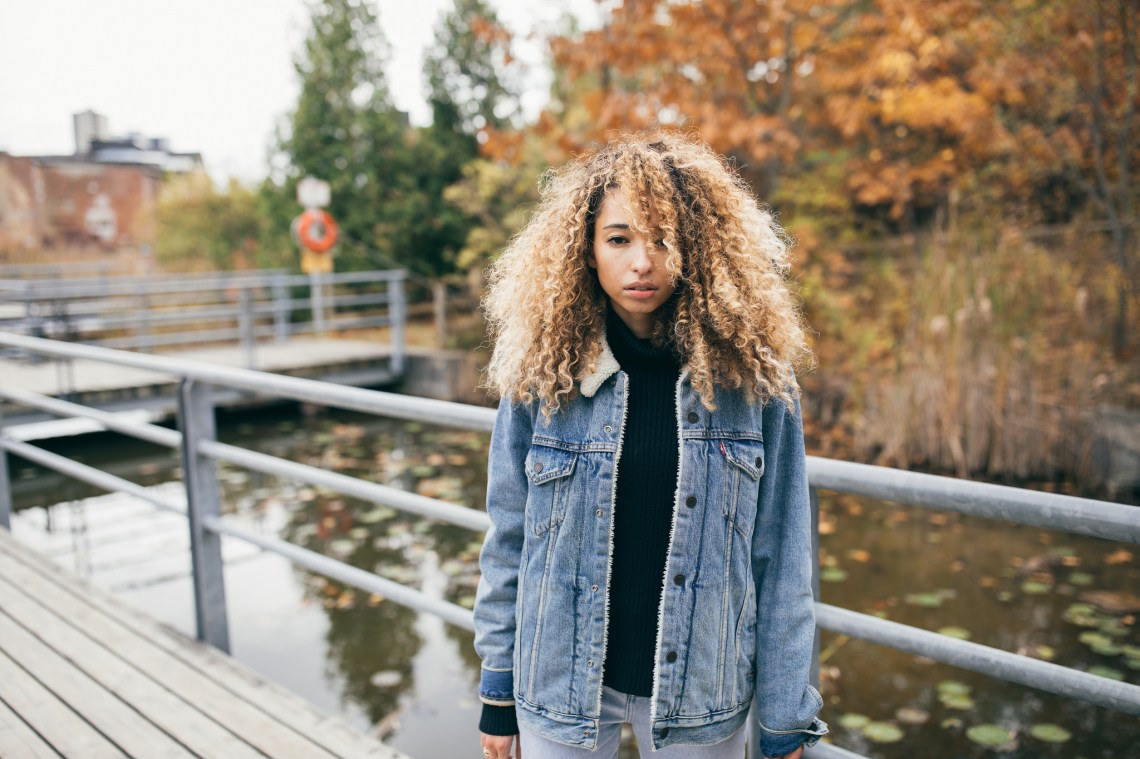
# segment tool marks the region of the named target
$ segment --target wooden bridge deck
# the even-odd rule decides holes
[[[239,759],[250,757],[296,757],[300,758],[363,757],[406,759],[404,755],[351,728],[340,719],[323,713],[286,689],[268,682],[228,656],[153,622],[104,592],[73,577],[18,542],[6,531],[0,528],[0,755],[8,759],[27,757],[219,757]]]

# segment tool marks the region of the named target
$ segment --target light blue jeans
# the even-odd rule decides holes
[[[621,737],[621,725],[625,722],[631,723],[642,759],[740,759],[744,757],[747,720],[737,731],[724,741],[709,746],[673,745],[654,752],[650,751],[651,742],[649,726],[650,698],[630,695],[603,685],[597,751],[592,751],[555,742],[528,731],[520,724],[521,755],[526,759],[616,759]]]

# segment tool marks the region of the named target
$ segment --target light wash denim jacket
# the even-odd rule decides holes
[[[716,387],[716,412],[702,408],[684,366],[675,389],[680,465],[658,622],[651,709],[652,751],[673,744],[712,744],[728,738],[744,723],[755,695],[764,755],[779,755],[818,741],[828,725],[815,717],[823,701],[809,682],[814,633],[810,512],[799,398],[792,414],[779,399],[764,405],[746,403],[742,392]],[[558,743],[596,749],[605,657],[616,477],[624,429],[628,380],[602,335],[602,351],[595,370],[579,378],[581,394],[546,424],[535,403],[500,402],[490,446],[487,509],[491,522],[480,556],[481,576],[475,601],[475,647],[482,661],[480,699],[491,705],[514,706],[522,726]]]

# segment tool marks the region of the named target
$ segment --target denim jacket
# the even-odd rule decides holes
[[[815,717],[823,700],[809,682],[815,626],[812,590],[811,523],[799,398],[790,414],[782,401],[749,405],[742,392],[716,387],[716,412],[705,411],[691,385],[688,366],[683,366],[675,389],[679,466],[658,623],[650,717],[653,751],[674,744],[712,744],[728,738],[745,721],[755,696],[763,755],[781,755],[818,741],[828,725]],[[490,446],[487,509],[491,522],[480,556],[481,575],[475,599],[475,646],[482,662],[479,696],[484,703],[515,707],[520,724],[550,740],[591,750],[596,749],[605,657],[616,479],[624,429],[628,380],[602,334],[602,350],[595,369],[578,377],[580,394],[546,423],[534,402],[526,405],[505,397],[499,406]],[[687,578],[682,584],[664,580],[678,575]]]

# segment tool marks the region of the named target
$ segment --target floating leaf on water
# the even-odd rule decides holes
[[[869,740],[876,743],[894,743],[900,741],[904,736],[903,731],[897,726],[893,724],[885,722],[870,722],[862,728],[862,735]]]
[[[903,599],[909,604],[926,608],[935,608],[940,606],[943,602],[943,596],[939,592],[921,593],[907,594]]]
[[[1038,581],[1027,581],[1021,584],[1021,588],[1022,592],[1033,595],[1044,594],[1049,592],[1053,587],[1049,584]]]
[[[1050,723],[1042,723],[1033,726],[1030,730],[1030,734],[1035,738],[1050,743],[1064,743],[1071,739],[1072,735],[1071,732],[1058,725]]]
[[[1124,665],[1131,669],[1136,670],[1140,670],[1140,658],[1127,658]]]
[[[924,710],[907,706],[899,708],[896,712],[896,719],[903,724],[920,725],[928,721],[930,714]]]
[[[846,729],[854,730],[858,730],[871,722],[870,718],[866,715],[855,713],[845,713],[838,718],[838,724]]]
[[[1140,658],[1140,646],[1124,645],[1122,647],[1122,651],[1125,655],[1130,658]]]
[[[849,549],[846,553],[847,557],[852,560],[857,562],[864,563],[868,562],[870,558],[870,553],[864,549]]]
[[[1090,646],[1107,645],[1112,643],[1111,639],[1107,636],[1099,632],[1091,631],[1085,631],[1078,636],[1078,640],[1083,644]]]
[[[458,605],[462,606],[466,608],[471,609],[474,607],[476,598],[475,595],[465,595],[458,598],[457,601]]]
[[[938,629],[938,632],[943,635],[957,639],[964,640],[969,640],[971,636],[969,630],[958,626],[946,626]]]
[[[1113,552],[1105,557],[1105,563],[1111,565],[1116,565],[1130,562],[1132,560],[1133,556],[1131,552],[1122,548]]]
[[[1102,611],[1112,614],[1122,614],[1136,612],[1140,612],[1140,597],[1125,591],[1085,591],[1080,594],[1081,600],[1093,605]]]
[[[959,717],[950,717],[943,720],[939,725],[944,729],[960,729],[964,723]]]
[[[1091,650],[1095,653],[1106,656],[1118,656],[1122,651],[1122,649],[1111,641],[1106,643],[1090,646]]]
[[[366,527],[355,527],[348,531],[349,537],[358,540],[362,540],[370,536],[370,530]]]
[[[971,686],[956,680],[943,680],[938,683],[937,689],[940,694],[968,695],[971,690]]]
[[[939,695],[939,701],[948,708],[965,711],[974,708],[975,702],[969,695],[952,693],[943,693]]]
[[[1056,651],[1053,647],[1046,645],[1035,646],[1030,654],[1045,661],[1052,661],[1056,656]]]
[[[1101,617],[1092,606],[1086,603],[1074,603],[1069,606],[1061,616],[1065,621],[1085,627],[1095,627],[1099,625],[1101,621]]]
[[[1050,549],[1049,553],[1056,556],[1061,557],[1073,556],[1076,555],[1076,549],[1070,546],[1057,546]]]
[[[1117,619],[1109,617],[1101,619],[1098,625],[1099,630],[1106,635],[1117,637],[1127,635],[1130,629],[1124,623]]]
[[[350,539],[338,539],[330,542],[328,547],[330,552],[342,557],[352,553],[356,546],[356,542]]]
[[[997,748],[1002,748],[1010,745],[1013,741],[1014,736],[1010,731],[996,724],[983,724],[970,727],[966,733],[969,740],[980,745]]]
[[[374,524],[396,516],[396,510],[382,506],[356,516],[356,519],[363,524]]]
[[[373,686],[383,688],[389,688],[397,685],[403,680],[403,676],[400,672],[391,670],[377,672],[371,676],[370,682]]]
[[[1005,590],[998,592],[997,597],[998,601],[1005,603],[1010,602],[1014,600],[1014,596],[1012,592]]]
[[[842,582],[847,579],[847,572],[837,567],[825,567],[820,573],[819,577],[822,582]]]
[[[1091,574],[1083,572],[1074,572],[1069,576],[1068,580],[1072,585],[1085,586],[1091,585],[1094,579]]]
[[[1090,668],[1088,671],[1091,674],[1110,679],[1120,681],[1124,678],[1123,672],[1111,667],[1101,665],[1097,665]]]

